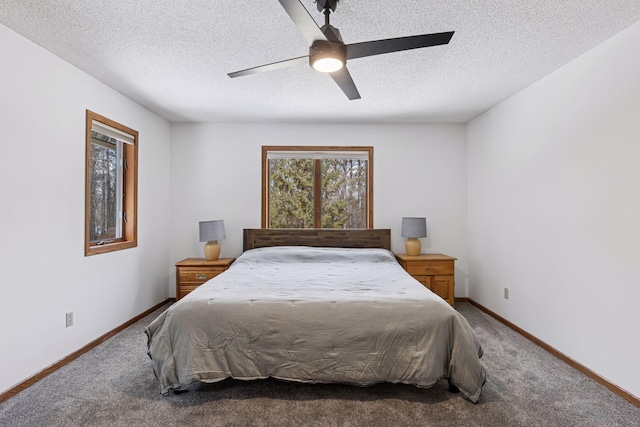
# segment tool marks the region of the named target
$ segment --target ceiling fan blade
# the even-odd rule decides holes
[[[264,65],[230,73],[227,75],[232,78],[253,74],[261,73],[278,69],[300,65],[309,65],[309,56],[303,56],[299,57]]]
[[[350,100],[360,99],[361,97],[349,72],[345,66],[340,70],[329,74],[336,83],[349,99]]]
[[[346,57],[348,60],[358,58],[400,51],[439,45],[448,44],[454,33],[453,31],[446,32],[404,37],[380,40],[351,44],[346,45],[347,51]]]
[[[309,45],[312,45],[315,40],[327,40],[325,36],[309,13],[299,0],[278,0],[292,20]]]

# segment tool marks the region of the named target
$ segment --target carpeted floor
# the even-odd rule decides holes
[[[458,394],[449,394],[445,380],[428,390],[406,385],[381,384],[364,388],[342,385],[310,385],[269,380],[245,382],[230,380],[210,385],[195,384],[189,392],[162,396],[146,351],[146,337],[143,330],[161,311],[152,314],[46,378],[0,405],[0,426],[153,426],[176,425],[237,426],[519,426],[640,426],[640,409],[606,389],[468,303],[459,303],[457,308],[469,320],[485,350],[482,360],[487,372],[487,380],[479,403],[474,405]]]

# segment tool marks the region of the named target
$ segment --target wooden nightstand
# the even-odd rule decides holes
[[[180,299],[210,279],[218,275],[229,268],[236,258],[223,258],[213,261],[209,261],[203,258],[188,258],[175,264],[176,268],[176,301]]]
[[[396,257],[398,261],[406,271],[426,287],[447,301],[451,306],[455,306],[454,293],[454,262],[456,258],[441,254],[423,254],[415,256],[409,256],[405,254],[397,254]]]

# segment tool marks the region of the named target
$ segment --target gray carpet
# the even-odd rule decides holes
[[[162,397],[146,351],[145,326],[161,312],[150,315],[46,378],[0,405],[0,426],[161,426],[165,425],[246,426],[394,426],[640,426],[640,409],[554,357],[468,303],[459,303],[458,308],[474,328],[485,350],[482,360],[487,370],[487,380],[479,403],[474,405],[458,394],[449,394],[446,380],[427,390],[405,385],[381,384],[364,388],[342,385],[310,385],[268,380],[247,382],[230,380],[211,385],[195,384],[189,392]]]

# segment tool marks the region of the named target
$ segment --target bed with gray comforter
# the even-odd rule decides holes
[[[365,386],[380,382],[404,383],[428,388],[441,379],[447,379],[474,403],[478,401],[485,378],[485,371],[479,360],[483,350],[466,319],[439,297],[424,287],[404,271],[391,252],[383,249],[351,249],[296,247],[272,247],[245,251],[228,270],[212,279],[171,306],[147,327],[148,350],[163,393],[187,388],[194,382],[216,382],[230,377],[243,380],[271,378],[311,383],[336,382]]]

